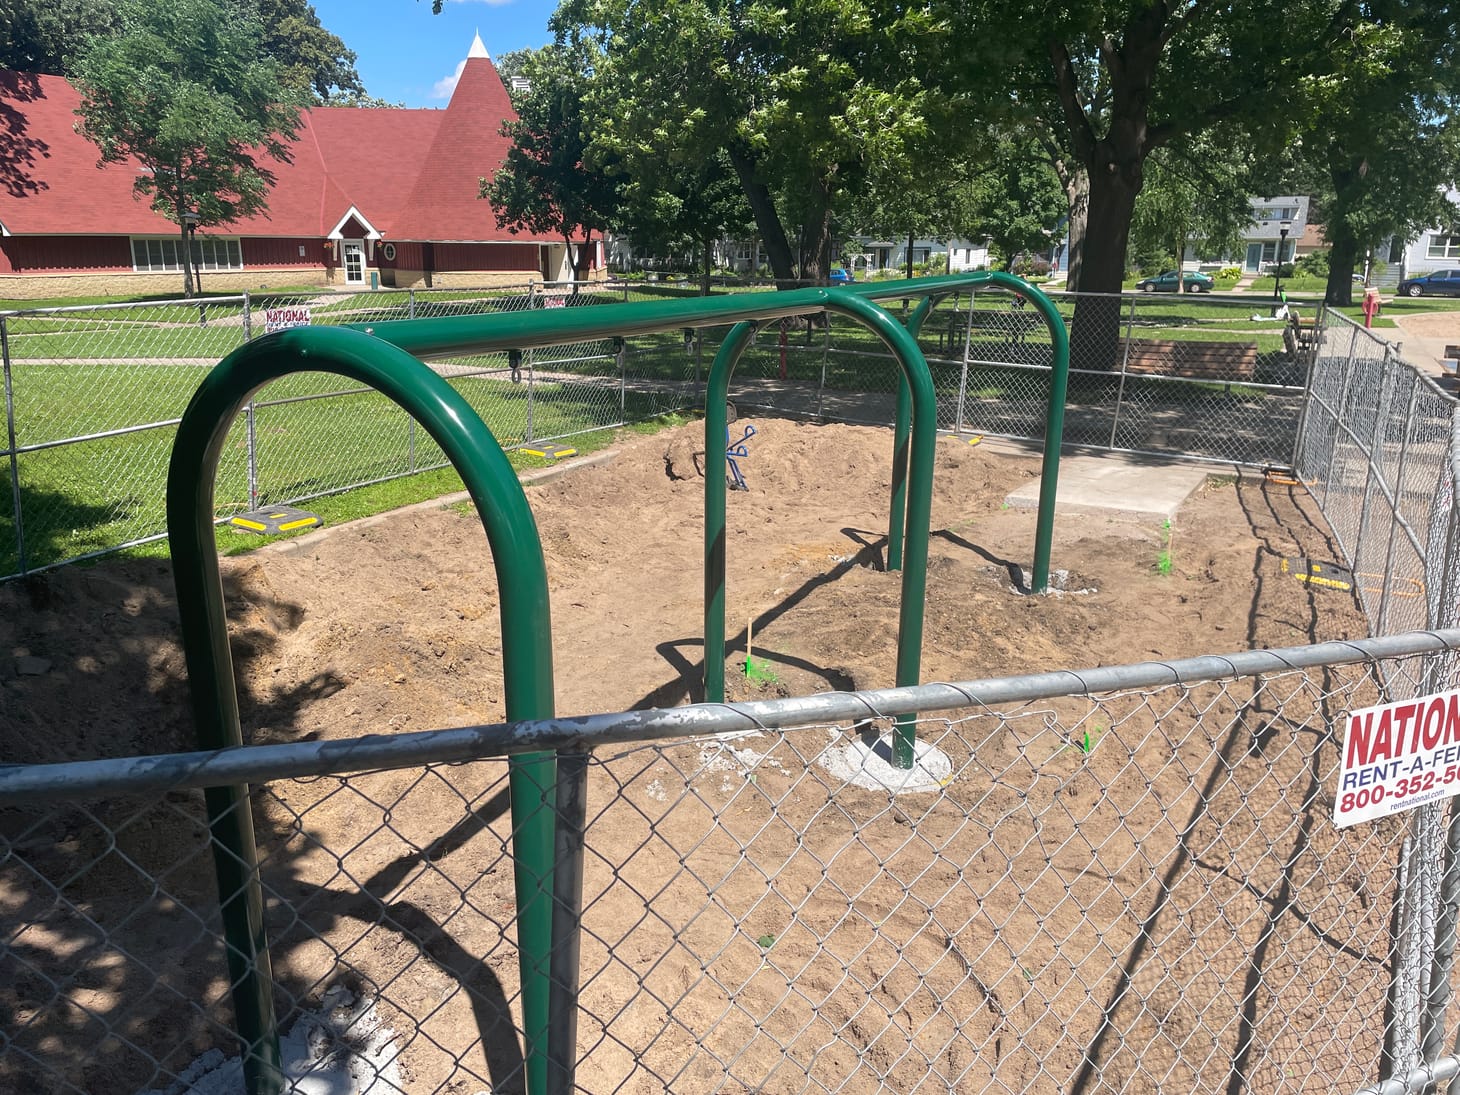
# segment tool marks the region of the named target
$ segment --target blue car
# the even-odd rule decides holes
[[[829,279],[832,284],[850,284],[855,280],[849,272],[843,268],[833,268],[830,273]]]
[[[1447,269],[1434,271],[1426,275],[1400,281],[1397,294],[1410,297],[1433,296],[1460,296],[1460,270]]]

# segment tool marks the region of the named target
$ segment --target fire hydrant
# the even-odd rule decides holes
[[[1381,312],[1381,303],[1378,289],[1371,287],[1365,290],[1362,308],[1364,316],[1364,324],[1366,328],[1372,327],[1372,319]]]

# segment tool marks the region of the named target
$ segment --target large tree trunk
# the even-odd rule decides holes
[[[749,153],[734,146],[725,149],[741,182],[757,226],[774,278],[785,287],[790,287],[795,278],[793,255],[771,193],[764,183],[757,180],[754,162]]]
[[[701,296],[708,297],[711,293],[712,258],[713,240],[700,240],[700,248],[702,257],[701,270]]]
[[[1061,180],[1068,201],[1069,233],[1069,250],[1066,259],[1066,288],[1071,291],[1080,291],[1083,272],[1083,260],[1088,227],[1090,190],[1089,173],[1082,165]]]
[[[1353,275],[1359,259],[1359,249],[1358,242],[1344,220],[1331,219],[1325,227],[1325,237],[1330,244],[1329,259],[1329,270],[1324,299],[1326,304],[1346,306],[1353,303]]]
[[[1091,175],[1088,221],[1079,286],[1081,294],[1120,294],[1124,277],[1129,229],[1135,201],[1141,185],[1141,159],[1138,153],[1133,160],[1126,160],[1127,168],[1097,172]],[[1083,296],[1077,302],[1071,330],[1071,363],[1074,368],[1103,371],[1119,368],[1121,302],[1117,295]]]
[[[591,232],[586,232],[584,239],[574,256],[574,292],[577,292],[577,283],[586,281],[590,275],[594,258],[593,242]]]

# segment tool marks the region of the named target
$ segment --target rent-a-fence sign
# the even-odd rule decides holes
[[[311,312],[308,305],[268,308],[264,309],[266,334],[277,331],[311,324]]]
[[[1385,816],[1460,793],[1460,690],[1385,704],[1349,713],[1342,748],[1342,763],[1334,808],[1334,819],[1338,828]]]

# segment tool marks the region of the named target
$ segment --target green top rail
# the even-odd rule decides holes
[[[313,371],[337,374],[375,388],[403,407],[430,433],[459,472],[476,505],[490,543],[499,589],[507,720],[550,718],[554,713],[551,629],[546,571],[536,525],[517,476],[493,436],[463,397],[428,367],[399,348],[339,327],[294,328],[247,344],[230,354],[203,380],[180,421],[170,463],[167,492],[168,526],[192,705],[200,747],[218,749],[242,744],[237,696],[213,529],[215,475],[230,423],[259,387],[294,372]],[[251,1095],[273,1095],[283,1089],[262,900],[246,785],[206,790],[234,1002],[244,1053],[245,1084]],[[535,1095],[546,1091],[551,939],[555,760],[551,753],[528,753],[509,761],[528,1088]]]

